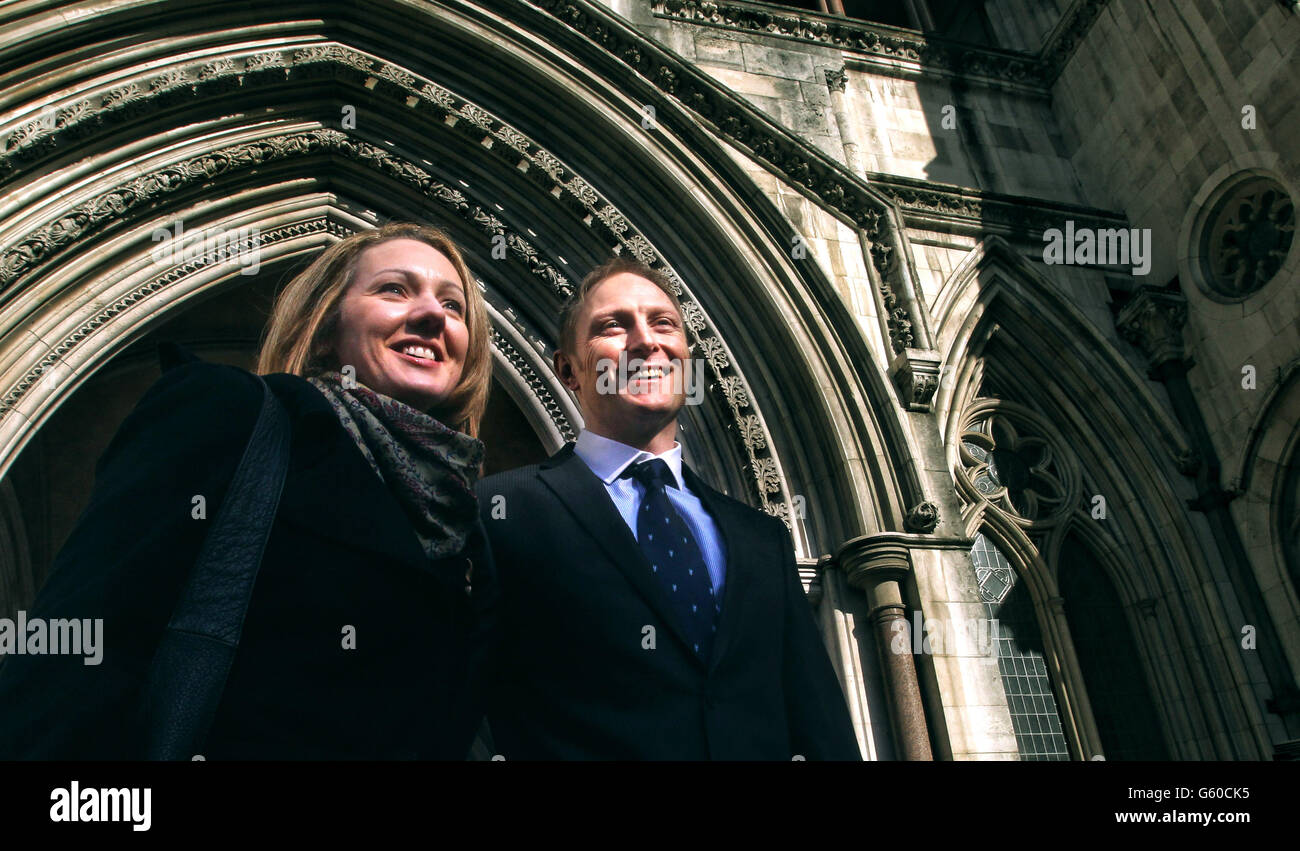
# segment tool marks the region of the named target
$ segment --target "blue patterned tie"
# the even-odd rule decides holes
[[[637,517],[637,536],[638,542],[654,573],[660,581],[686,629],[688,638],[697,654],[708,660],[720,607],[701,550],[683,519],[670,503],[665,490],[665,483],[676,483],[671,470],[661,458],[630,465],[619,478],[634,478],[643,485],[645,492]]]

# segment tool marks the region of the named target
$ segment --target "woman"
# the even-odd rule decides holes
[[[237,652],[200,755],[206,759],[393,758],[465,759],[481,714],[475,673],[487,639],[486,618],[495,589],[473,490],[484,450],[476,437],[488,394],[491,366],[485,304],[458,250],[442,232],[415,224],[392,224],[345,239],[328,249],[278,295],[257,369],[288,413],[293,438],[288,473],[245,616]],[[99,665],[69,656],[12,656],[0,670],[0,758],[142,758],[151,720],[141,709],[144,682],[172,612],[248,440],[263,399],[257,379],[240,369],[191,359],[166,371],[129,416],[100,460],[91,501],[59,556],[29,618],[103,618],[103,649]]]

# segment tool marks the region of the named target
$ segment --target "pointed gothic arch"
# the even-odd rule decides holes
[[[1267,599],[1278,623],[1300,619],[1300,512],[1300,409],[1300,360],[1295,360],[1281,370],[1250,429],[1250,436],[1229,468],[1232,477],[1228,485],[1230,490],[1243,496],[1232,506],[1240,514],[1262,587],[1273,589]],[[1300,660],[1292,659],[1293,668],[1300,674]]]
[[[698,354],[709,362],[709,402],[688,413],[686,442],[696,464],[723,488],[785,517],[796,493],[807,511],[793,522],[799,554],[813,556],[862,531],[900,527],[906,508],[924,498],[891,388],[853,363],[868,357],[861,337],[817,264],[790,259],[785,218],[752,189],[718,137],[703,132],[685,104],[743,109],[733,94],[681,71],[678,87],[633,70],[658,49],[644,39],[637,51],[549,17],[550,39],[501,23],[477,4],[325,3],[311,22],[269,9],[201,7],[160,1],[123,4],[88,22],[43,21],[24,47],[33,56],[57,42],[70,62],[30,90],[29,121],[6,127],[0,181],[24,197],[23,209],[0,226],[0,312],[17,331],[6,339],[0,399],[0,471],[75,386],[153,323],[192,300],[236,283],[230,261],[200,259],[152,276],[150,233],[181,218],[188,229],[258,227],[269,263],[288,260],[375,219],[424,218],[448,226],[462,244],[494,307],[497,374],[548,446],[573,432],[575,411],[548,371],[556,304],[582,270],[615,248],[665,265],[683,287]],[[795,173],[810,173],[806,185],[873,224],[887,207],[858,184],[838,189],[822,180],[827,158],[817,153],[803,166],[786,156],[798,141],[778,132],[765,146],[750,128],[728,131]],[[170,36],[92,55],[104,32],[131,32],[144,20],[166,24]],[[640,105],[652,95],[660,108],[657,132],[645,131]],[[357,108],[355,128],[339,129],[344,106]],[[493,236],[505,242],[507,257],[492,261]],[[22,69],[34,76],[52,67],[43,59]],[[472,68],[452,57],[482,56]],[[575,52],[590,62],[581,68],[567,58]]]
[[[1070,534],[1081,534],[1094,550],[1126,606],[1167,737],[1184,758],[1227,758],[1268,752],[1266,742],[1230,740],[1220,732],[1259,712],[1247,701],[1226,705],[1203,698],[1209,682],[1243,673],[1228,612],[1232,604],[1204,591],[1213,580],[1212,550],[1179,504],[1179,495],[1192,493],[1175,475],[1177,462],[1188,450],[1184,439],[1120,349],[1003,239],[989,236],[947,279],[934,304],[936,335],[951,380],[942,385],[936,405],[954,477],[967,500],[964,516],[968,535],[982,528],[996,529],[1028,575],[1050,657],[1057,661],[1082,752],[1102,752],[1062,607],[1056,572],[1060,549]],[[1015,511],[993,505],[970,484],[971,463],[961,446],[973,412],[1008,406],[1048,433],[1049,443],[1073,456],[1081,478],[1056,519],[1033,530]],[[1095,516],[1098,495],[1105,498],[1105,520]],[[1202,635],[1218,636],[1213,647],[1202,647]]]

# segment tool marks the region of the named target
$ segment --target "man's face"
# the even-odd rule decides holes
[[[681,316],[666,293],[646,279],[631,273],[620,273],[605,280],[591,291],[577,319],[573,353],[556,353],[557,370],[564,384],[577,395],[588,429],[629,445],[642,446],[649,435],[656,435],[674,422],[685,401],[685,372],[688,347]],[[627,382],[615,380],[621,356],[634,366],[639,359],[645,365],[627,374]],[[606,370],[615,373],[601,378]]]
[[[443,253],[423,242],[411,239],[393,239],[367,249],[360,255],[353,279],[342,299],[335,350],[340,366],[353,365],[359,383],[421,410],[427,410],[445,400],[459,383],[467,354],[466,296],[455,267]]]

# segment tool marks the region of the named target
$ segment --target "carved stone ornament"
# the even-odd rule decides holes
[[[873,265],[877,272],[879,282],[878,286],[887,322],[887,328],[892,350],[895,354],[899,354],[912,347],[915,338],[911,319],[905,307],[899,303],[898,296],[894,291],[892,282],[896,281],[898,275],[904,274],[900,264],[894,261],[892,246],[883,241],[872,243],[870,250]]]
[[[1200,453],[1193,448],[1187,448],[1178,452],[1175,459],[1176,466],[1179,472],[1183,475],[1191,477],[1195,477],[1198,473],[1202,464],[1202,459]]]
[[[1122,308],[1115,320],[1121,336],[1139,348],[1147,358],[1151,368],[1155,369],[1169,362],[1181,363],[1185,357],[1182,330],[1187,318],[1186,300],[1180,294],[1144,287],[1138,290],[1130,302]]]
[[[967,502],[985,502],[1020,525],[1028,527],[1046,527],[1067,516],[1079,500],[1080,478],[1075,460],[1048,422],[1015,404],[996,399],[977,399],[964,416],[958,449],[958,491]]]
[[[1072,4],[1054,30],[1040,55],[1048,84],[1054,83],[1110,0],[1078,0]]]
[[[928,35],[856,19],[792,8],[775,11],[769,6],[734,0],[725,3],[714,0],[653,0],[654,15],[704,25],[820,44],[892,63],[913,63],[922,71],[953,74],[1046,90],[1053,84],[1110,0],[1079,0],[1071,4],[1038,56],[1002,50],[989,50]],[[1282,4],[1294,7],[1295,0],[1279,0]]]
[[[890,372],[901,402],[911,412],[928,412],[934,395],[938,387],[941,363],[941,359],[937,353],[925,350],[907,348],[897,355],[890,366]]]
[[[842,67],[838,69],[828,69],[824,71],[824,76],[829,90],[842,93],[845,92],[848,78],[846,72]]]
[[[1041,59],[1030,55],[982,49],[868,21],[817,13],[795,8],[774,9],[764,4],[707,0],[654,0],[653,11],[658,16],[703,25],[819,44],[893,62],[914,64],[922,69],[996,79],[1037,88],[1046,83],[1048,67]]]
[[[1077,227],[1089,227],[1095,230],[1128,227],[1125,220],[1103,210],[1083,206],[1036,203],[1031,199],[1019,198],[1009,200],[994,193],[963,187],[936,186],[925,181],[897,175],[869,172],[866,176],[873,187],[896,204],[909,224],[916,223],[924,229],[955,222],[978,224],[982,231],[1003,231],[1026,236],[1038,242],[1045,230],[1059,226],[1064,205]]]
[[[394,115],[408,109],[431,114],[420,118],[482,144],[487,156],[501,158],[525,179],[546,190],[590,227],[626,253],[657,266],[663,263],[654,247],[587,182],[551,154],[483,108],[430,81],[348,47],[332,44],[214,59],[210,57],[154,73],[138,82],[118,82],[113,90],[79,93],[77,102],[51,113],[51,120],[10,134],[0,146],[0,183],[92,135],[128,127],[155,101],[174,107],[185,99],[199,100],[249,86],[289,85],[289,79],[325,78],[366,91],[368,97],[389,101]],[[437,182],[427,171],[381,147],[337,130],[323,128],[230,146],[159,169],[76,206],[10,244],[0,259],[0,292],[10,292],[37,278],[46,264],[74,244],[154,204],[176,189],[288,158],[326,153],[357,160],[402,182],[489,232],[504,235],[512,256],[562,298],[573,290],[567,278],[493,211],[471,202],[460,189]],[[704,90],[689,79],[691,69],[649,50],[630,59],[661,89],[731,129],[730,139],[745,147],[758,147],[785,173],[815,196],[834,200],[833,212],[877,234],[884,203],[830,161],[738,116],[747,107],[721,90]],[[724,397],[720,380],[739,377],[724,345],[689,293],[682,293],[692,319],[689,329],[717,379],[712,385],[731,410],[753,475],[754,492],[766,509],[783,488],[767,437],[755,435],[753,423],[739,415],[739,406],[752,404],[749,393],[729,382]],[[602,22],[603,9],[553,0],[540,1],[560,22],[577,27],[613,54],[633,43]]]
[[[1229,300],[1240,299],[1261,289],[1274,279],[1286,261],[1293,243],[1296,223],[1295,204],[1285,188],[1269,177],[1251,176],[1234,183],[1220,195],[1203,225],[1199,238],[1201,263],[1198,272],[1210,290]]]
[[[908,512],[904,520],[904,528],[910,532],[927,534],[931,532],[938,526],[939,514],[937,506],[933,502],[925,501],[912,507]]]
[[[551,421],[557,428],[566,441],[576,440],[577,435],[559,403],[552,394],[548,385],[535,371],[526,357],[516,349],[504,335],[494,328],[492,332],[492,344],[506,359],[517,373],[523,378],[530,390],[542,405]]]

